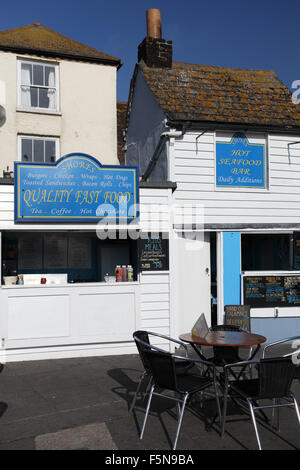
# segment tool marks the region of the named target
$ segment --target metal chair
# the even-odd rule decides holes
[[[183,358],[169,353],[156,351],[149,348],[144,353],[150,367],[154,383],[151,388],[148,401],[144,420],[140,436],[142,440],[145,428],[153,395],[164,397],[173,400],[177,401],[178,404],[182,403],[181,408],[179,407],[179,413],[178,424],[175,438],[172,449],[176,449],[179,434],[186,404],[190,396],[198,392],[200,392],[213,385],[215,389],[215,395],[219,417],[221,420],[221,413],[216,381],[216,370],[214,365],[208,362],[199,359]],[[209,367],[213,370],[212,376],[204,376],[201,374],[178,374],[175,362],[177,359],[184,363],[188,363],[193,366],[200,364]],[[175,392],[175,396],[166,395],[158,392],[158,388]]]
[[[300,380],[300,335],[296,336],[285,338],[265,345],[262,352],[262,358],[266,358],[266,355],[271,354],[271,355],[275,353],[276,357],[280,356],[281,357],[291,357],[292,361],[295,365],[294,379]]]
[[[292,336],[294,337],[289,337],[266,344],[263,349],[262,354],[262,358],[269,357],[291,357],[292,361],[296,365],[293,380],[300,380],[300,336]],[[277,410],[277,430],[279,430],[279,407]],[[272,417],[272,426],[275,427],[274,424],[274,411]]]
[[[300,360],[297,360],[297,356],[300,352],[300,335],[297,336],[289,337],[269,343],[264,346],[262,353],[262,358],[264,358],[270,354],[272,356],[288,357],[293,356],[294,358],[294,363],[300,364]],[[300,374],[298,374],[298,368],[296,368],[295,374],[296,378],[300,378]]]
[[[237,396],[242,399],[242,403],[246,402],[249,407],[259,449],[261,451],[261,445],[254,411],[269,408],[280,408],[286,406],[294,406],[299,424],[300,426],[300,416],[298,406],[294,395],[290,390],[294,375],[295,369],[295,365],[289,357],[285,358],[271,358],[252,361],[244,361],[240,363],[229,364],[224,367],[225,379],[223,414],[221,437],[224,437],[226,417],[228,396]],[[235,367],[246,366],[255,364],[258,372],[258,378],[246,380],[229,381],[229,372]],[[271,400],[271,404],[267,405],[258,405],[258,400]],[[288,400],[284,404],[280,400]]]
[[[146,378],[148,380],[148,384],[146,390],[146,394],[151,384],[152,376],[151,369],[147,359],[144,353],[151,345],[151,348],[161,352],[166,352],[165,350],[154,345],[150,343],[150,337],[160,338],[168,341],[184,348],[185,357],[188,357],[188,349],[186,344],[176,339],[158,333],[147,331],[142,330],[138,330],[133,333],[133,337],[137,347],[139,354],[141,360],[144,368],[144,370],[140,377],[138,385],[132,402],[130,407],[129,412],[132,412],[135,406],[138,395],[142,385]],[[181,360],[176,363],[176,369],[178,373],[184,373],[191,367],[190,364],[183,364]]]

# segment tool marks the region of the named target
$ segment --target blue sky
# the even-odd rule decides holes
[[[290,88],[294,80],[300,80],[300,48],[299,44],[300,4],[299,0],[188,0],[184,1],[174,0],[159,0],[155,1],[137,0],[53,0],[49,3],[35,0],[15,0],[11,2],[1,2],[0,29],[4,30],[22,26],[38,21],[44,25],[60,33],[121,59],[123,65],[118,73],[117,100],[127,101],[130,80],[137,58],[137,47],[146,35],[146,25],[145,14],[147,9],[160,8],[162,16],[162,29],[164,39],[173,41],[173,60],[193,63],[255,69],[274,70],[282,81]]]

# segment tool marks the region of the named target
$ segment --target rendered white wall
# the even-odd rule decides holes
[[[62,117],[61,122],[61,154],[63,155],[74,152],[88,153],[98,159],[103,164],[109,164],[118,165],[117,150],[116,93],[116,67],[64,60],[60,62],[60,90]]]
[[[60,109],[58,114],[51,114],[19,111],[17,103],[17,55],[13,53],[0,51],[0,79],[2,83],[2,100],[5,100],[6,116],[6,122],[0,130],[1,148],[1,157],[0,172],[8,166],[13,170],[13,162],[18,159],[18,134],[23,134],[56,137],[60,137],[60,156],[74,152],[80,152],[90,154],[105,164],[119,164],[117,156],[116,94],[116,67],[93,64],[78,61],[58,60],[53,61],[59,63],[60,99]],[[37,60],[39,56],[21,56]],[[51,58],[46,60],[51,62]]]

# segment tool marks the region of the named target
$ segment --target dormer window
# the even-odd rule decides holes
[[[35,110],[43,112],[53,112],[58,111],[58,65],[51,62],[40,62],[25,60],[18,60],[18,89],[19,93],[18,100],[18,108],[26,110]]]

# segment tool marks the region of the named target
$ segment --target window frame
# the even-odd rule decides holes
[[[39,60],[29,59],[21,57],[17,57],[17,110],[31,112],[35,112],[45,114],[56,114],[60,112],[60,101],[59,78],[59,64],[56,62]],[[50,66],[54,68],[55,72],[55,81],[56,99],[55,108],[47,108],[30,106],[28,107],[22,105],[21,92],[21,66],[23,62],[28,64],[35,65]],[[39,88],[43,88],[47,89],[53,87],[49,87],[34,85],[34,87]]]
[[[41,140],[45,141],[46,140],[54,141],[55,143],[55,161],[53,162],[38,162],[33,160],[28,162],[31,163],[42,163],[40,164],[49,163],[57,163],[55,162],[59,159],[60,151],[60,142],[59,137],[47,136],[33,135],[19,134],[18,137],[18,161],[25,163],[22,159],[22,139]]]

